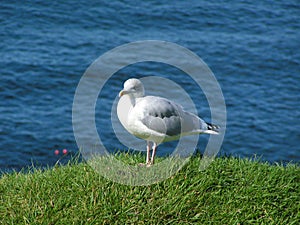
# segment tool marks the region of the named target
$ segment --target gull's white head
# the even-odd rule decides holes
[[[119,97],[120,97],[127,94],[132,96],[136,98],[139,97],[143,97],[144,95],[144,87],[142,83],[139,79],[133,78],[132,78],[125,81],[123,90],[121,92],[120,90]]]

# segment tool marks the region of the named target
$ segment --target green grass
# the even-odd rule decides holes
[[[58,166],[44,171],[37,169],[29,173],[21,172],[1,175],[0,183],[0,224],[296,224],[300,224],[300,167],[296,165],[289,165],[285,167],[278,165],[271,165],[253,160],[231,158],[217,158],[205,171],[199,171],[200,157],[193,157],[178,173],[164,181],[148,186],[128,186],[115,183],[102,177],[86,163],[71,163],[65,166]],[[134,164],[145,160],[139,156],[123,154],[117,156],[129,163]]]

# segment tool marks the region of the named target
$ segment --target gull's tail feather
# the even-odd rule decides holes
[[[216,125],[209,123],[206,122],[207,126],[207,129],[205,133],[212,134],[219,134],[219,129],[220,127]]]

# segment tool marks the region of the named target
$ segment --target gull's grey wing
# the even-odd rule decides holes
[[[194,129],[194,123],[198,117],[190,113],[187,113],[183,111],[182,107],[172,102],[167,99],[153,96],[146,96],[135,106],[143,108],[143,116],[141,120],[144,125],[150,129],[169,136],[175,136],[179,135],[183,132]],[[188,123],[184,124],[186,119]]]

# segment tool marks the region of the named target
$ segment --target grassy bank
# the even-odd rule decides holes
[[[218,158],[205,171],[199,171],[199,157],[193,157],[187,165],[174,176],[162,182],[148,186],[127,186],[112,182],[102,177],[91,169],[87,163],[78,163],[52,168],[45,171],[36,170],[32,173],[15,173],[2,175],[0,182],[0,224],[296,224],[300,224],[300,167],[295,165],[285,167],[278,165],[271,165],[245,159],[225,158]],[[130,154],[118,157],[129,157],[132,162]],[[139,156],[132,161],[140,161]]]

